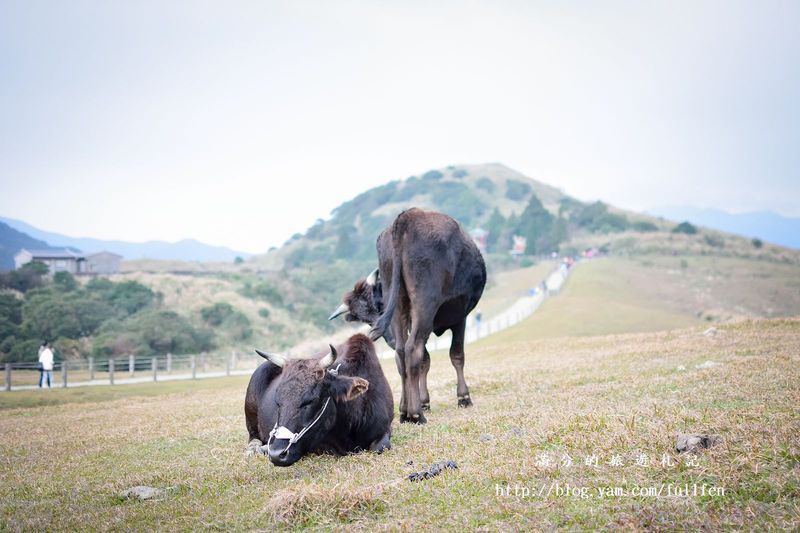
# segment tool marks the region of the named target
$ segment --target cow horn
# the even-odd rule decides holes
[[[321,359],[319,363],[322,368],[327,368],[332,365],[335,361],[337,356],[337,352],[333,345],[329,345],[330,349],[329,353]]]
[[[375,286],[377,282],[379,274],[379,269],[376,268],[376,269],[372,271],[366,279],[366,283],[371,286]]]
[[[343,303],[329,316],[328,320],[332,320],[343,314],[347,312],[349,312],[349,307],[347,304]]]
[[[263,352],[255,348],[256,353],[260,356],[274,364],[279,367],[283,367],[285,365],[287,358],[285,355],[272,353]]]

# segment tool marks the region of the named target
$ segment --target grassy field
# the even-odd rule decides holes
[[[800,320],[777,319],[720,326],[715,336],[703,335],[704,325],[664,332],[587,337],[521,340],[470,346],[467,355],[466,375],[476,406],[464,411],[455,407],[455,374],[444,354],[434,354],[430,380],[433,410],[425,427],[394,424],[393,449],[383,455],[363,454],[341,458],[312,456],[285,470],[274,467],[262,458],[243,458],[246,437],[242,408],[246,378],[234,378],[197,382],[0,395],[0,511],[5,529],[255,529],[347,526],[358,529],[465,528],[720,528],[799,528],[798,501],[800,458]],[[709,432],[722,435],[722,443],[688,460],[673,451],[677,432]],[[686,486],[706,488],[706,496],[673,497],[631,496],[630,491],[645,487]],[[160,501],[125,501],[118,497],[120,491],[138,484],[169,488],[168,496]],[[416,484],[405,480],[406,475],[441,460],[456,460],[459,469]],[[384,367],[395,392],[399,384],[392,362]],[[598,466],[583,464],[586,455],[597,454]],[[599,496],[604,487],[629,493]],[[634,463],[641,453],[649,460],[645,467]],[[709,486],[725,494],[708,495]],[[616,455],[624,464],[612,467]],[[560,464],[568,455],[574,464]],[[671,464],[661,465],[665,453]],[[711,360],[709,368],[696,367]]]
[[[605,258],[583,263],[572,274],[561,294],[544,302],[540,310],[516,328],[509,329],[481,342],[494,344],[535,338],[569,336],[583,336],[666,330],[705,323],[727,322],[746,318],[790,316],[800,315],[800,266],[746,259],[702,256],[677,257],[665,256],[649,256],[642,258]]]

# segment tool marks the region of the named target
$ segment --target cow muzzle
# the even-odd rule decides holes
[[[276,466],[286,467],[291,465],[300,459],[301,455],[296,448],[292,448],[290,439],[274,439],[269,445],[267,451],[270,462]]]

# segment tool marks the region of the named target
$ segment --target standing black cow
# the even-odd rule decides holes
[[[429,394],[427,388],[427,375],[430,365],[430,357],[424,345],[432,332],[439,336],[450,328],[452,335],[450,357],[457,374],[457,397],[460,408],[472,405],[463,373],[466,317],[477,304],[483,292],[486,280],[485,263],[477,247],[455,220],[444,214],[412,208],[401,213],[389,227],[382,232],[377,241],[379,269],[367,278],[356,283],[354,290],[346,294],[342,304],[329,318],[346,313],[345,319],[363,321],[373,326],[372,338],[383,336],[396,351],[396,362],[403,384],[400,407],[401,422],[425,423],[426,419],[421,411],[429,409]]]
[[[351,337],[340,349],[344,353],[337,358],[337,351],[332,345],[328,354],[320,358],[290,360],[285,356],[255,351],[267,360],[252,375],[245,398],[246,425],[249,435],[248,454],[268,454],[270,461],[277,466],[289,466],[308,453],[332,453],[340,455],[361,450],[382,451],[390,448],[391,424],[394,415],[392,394],[377,358],[373,342],[366,335],[358,334]]]

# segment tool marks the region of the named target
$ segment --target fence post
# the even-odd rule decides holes
[[[130,377],[134,377],[135,373],[135,357],[132,353],[129,356],[128,368],[130,376]]]
[[[237,363],[237,354],[236,350],[232,350],[231,355],[231,367],[234,369],[236,369]]]
[[[62,361],[61,365],[62,381],[62,387],[65,388],[67,387],[67,381],[68,377],[67,374],[68,370],[67,369],[68,366],[67,361]]]
[[[157,358],[153,357],[151,361],[151,366],[153,374],[153,382],[157,381]]]
[[[190,363],[192,379],[196,379],[196,356],[191,354],[190,359]]]
[[[201,371],[202,373],[206,373],[207,369],[206,360],[206,354],[207,353],[203,352],[200,354],[201,366]]]
[[[88,359],[89,381],[93,381],[95,376],[94,373],[94,358],[90,356]]]
[[[167,358],[166,363],[166,371],[167,373],[171,373],[172,369],[172,354],[168,353],[166,357]]]
[[[12,367],[10,362],[5,363],[5,390],[10,392],[11,388],[11,377]]]
[[[115,362],[113,358],[112,358],[108,360],[108,367],[109,379],[110,385],[114,385],[114,372]]]
[[[226,369],[225,367],[226,376],[230,376],[231,372],[231,360],[230,358],[226,358]]]

